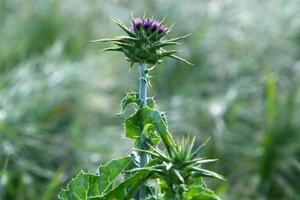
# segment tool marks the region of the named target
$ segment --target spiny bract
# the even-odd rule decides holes
[[[195,138],[191,139],[183,140],[182,144],[174,146],[171,152],[166,154],[156,147],[150,145],[150,151],[148,150],[136,149],[139,151],[146,152],[154,158],[160,160],[159,164],[146,168],[139,168],[135,169],[136,171],[143,170],[147,170],[155,173],[161,178],[172,185],[173,184],[192,184],[196,178],[203,177],[209,177],[224,180],[224,177],[212,171],[204,169],[200,166],[203,164],[213,162],[217,159],[208,159],[197,157],[198,153],[202,148],[208,141],[208,140],[194,151],[192,150],[195,142]]]

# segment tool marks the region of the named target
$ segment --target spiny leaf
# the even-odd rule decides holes
[[[151,167],[142,167],[136,168],[126,171],[127,172],[132,172],[143,171],[158,172],[160,173],[164,171],[160,169],[155,168],[157,167],[155,166]]]
[[[147,14],[147,13],[146,9],[143,14],[143,19],[146,18]]]
[[[172,25],[171,23],[171,27],[170,25],[166,33],[167,34],[172,31],[173,31],[175,24],[174,22]]]
[[[150,48],[155,49],[167,46],[175,45],[179,45],[181,43],[175,42],[162,42],[155,44]]]
[[[161,52],[159,56],[161,57],[159,58],[167,57],[165,56],[170,56],[178,52],[177,50],[168,50],[170,51],[163,50],[165,51]]]
[[[166,162],[171,162],[171,160],[167,157],[156,152],[155,152],[148,150],[141,149],[137,148],[134,148],[138,151],[148,153],[148,154],[153,156],[154,157]]]
[[[132,150],[136,150],[136,151],[148,153],[150,155],[151,155],[156,158],[160,158],[160,155],[157,154],[151,151],[143,149],[135,148]]]
[[[134,15],[131,9],[131,16],[132,22],[135,18]]]
[[[123,52],[123,48],[119,47],[108,47],[110,48],[105,48],[97,51],[116,51]]]
[[[113,44],[123,47],[126,47],[131,48],[129,47],[133,48],[134,46],[134,45],[130,43],[115,41],[117,42],[113,42]]]
[[[205,142],[201,145],[192,153],[191,157],[196,157],[201,149],[209,142],[210,138],[211,137],[208,137]]]
[[[169,170],[174,166],[172,162],[168,162],[170,163],[165,163],[165,169],[168,170]]]
[[[195,172],[195,175],[204,176],[215,178],[222,180],[225,180],[225,178],[221,175],[215,172],[208,170],[197,167],[193,167],[193,171]]]
[[[91,43],[98,42],[109,42],[118,41],[120,42],[128,40],[129,41],[138,41],[141,39],[137,38],[136,38],[128,36],[117,36],[119,37],[109,38],[99,39],[90,41]]]
[[[163,24],[166,18],[166,14],[161,21],[160,20],[159,24]]]
[[[188,165],[191,164],[202,164],[211,162],[215,162],[219,160],[217,159],[210,159],[200,158],[196,158],[198,159],[189,160],[184,162]]]
[[[221,200],[214,192],[204,187],[199,185],[195,185],[188,189],[184,194],[185,198],[188,200]]]
[[[125,134],[127,138],[136,139],[138,139],[142,130],[140,123],[139,118],[135,113],[134,115],[126,119],[125,122],[124,126],[125,130]]]
[[[151,98],[147,98],[147,106],[152,109],[156,108],[155,107],[155,101],[153,97],[149,97]],[[149,81],[148,80],[148,82],[149,82]]]
[[[188,156],[190,156],[192,152],[192,149],[194,146],[195,141],[196,137],[193,137],[191,141],[190,142],[188,138],[188,141],[189,143],[187,151],[188,151]]]
[[[168,129],[164,120],[159,112],[147,106],[139,110],[133,115],[125,120],[125,133],[128,138],[137,139],[145,124],[153,124],[157,130],[162,140],[163,141],[168,152],[171,153],[172,149],[175,145],[175,144],[171,135],[169,134]]]
[[[173,169],[174,172],[178,179],[183,183],[184,183],[184,179],[180,173],[177,169]]]
[[[113,182],[118,175],[127,167],[132,160],[132,158],[130,157],[123,157],[125,158],[116,159],[112,160],[106,164],[105,165],[101,165],[98,170],[98,174],[100,175],[100,181],[99,186],[101,189],[102,190],[101,193],[104,193],[112,186]]]
[[[139,95],[139,94],[135,92],[130,92],[129,94],[128,92],[121,102],[121,115],[129,105],[132,105],[136,107],[137,109],[140,104]]]
[[[101,195],[101,191],[99,185],[99,181],[100,177],[93,174],[85,173],[82,170],[76,177],[71,180],[66,189],[62,189],[57,197],[62,200],[86,200],[89,198],[88,197]]]
[[[172,55],[169,55],[169,57],[182,61],[188,64],[189,65],[193,66],[195,65],[191,63],[185,59],[175,55],[170,54]]]
[[[151,141],[151,144],[155,145],[159,143],[160,139],[160,137],[156,134],[154,125],[152,124],[146,124],[143,128],[142,132],[142,136],[146,138]]]
[[[124,157],[119,159],[113,160],[106,164],[101,166],[98,171],[98,175],[88,173],[84,173],[82,170],[74,179],[73,178],[67,186],[67,189],[62,189],[59,195],[59,199],[64,200],[86,200],[92,197],[101,196],[108,192],[112,187],[116,178],[127,166],[133,159],[130,157]]]
[[[215,162],[219,160],[217,159],[202,159],[204,160],[200,160],[196,162],[194,163],[196,164],[202,164],[206,163]]]
[[[190,36],[192,34],[188,34],[183,36],[182,36],[171,39],[170,39],[165,42],[176,42],[180,40]]]
[[[172,160],[165,155],[162,151],[159,151],[161,150],[157,148],[152,146],[153,145],[148,144],[148,145],[151,149],[153,151],[159,155],[161,159],[166,161],[171,162]]]
[[[132,32],[123,24],[122,23],[120,20],[115,19],[111,18],[118,26],[122,29],[130,36],[135,38],[138,36],[136,34]]]
[[[151,173],[148,171],[143,170],[137,172],[127,179],[125,180],[115,188],[103,196],[102,197],[98,196],[99,197],[90,198],[90,200],[128,200],[132,198],[134,194],[137,190],[140,187],[151,177]],[[157,164],[159,160],[153,159],[144,167],[150,167]]]

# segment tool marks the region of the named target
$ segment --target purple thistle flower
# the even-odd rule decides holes
[[[153,22],[153,20],[148,18],[144,20],[144,29],[146,30],[152,26]]]
[[[134,28],[135,26],[137,29],[141,29],[140,28],[142,24],[142,20],[139,18],[135,18],[133,21]]]
[[[159,33],[165,33],[168,29],[164,26],[160,26],[159,29]]]
[[[160,26],[158,22],[154,21],[151,26],[151,31],[154,32],[156,31],[159,26]]]
[[[131,32],[132,32],[141,37],[142,33],[141,31],[145,31],[145,33],[147,37],[151,35],[152,33],[156,33],[158,34],[156,36],[153,36],[150,38],[154,39],[152,38],[160,39],[161,38],[167,33],[168,29],[166,26],[161,24],[157,21],[150,18],[142,18],[136,17],[138,18],[134,18],[132,22],[132,28],[128,30]],[[157,36],[158,35],[160,36],[156,38],[156,37]]]

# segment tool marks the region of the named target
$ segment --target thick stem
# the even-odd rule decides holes
[[[147,64],[145,63],[140,63],[139,68],[140,66],[140,81],[139,94],[139,98],[141,102],[141,103],[140,107],[142,108],[146,106],[147,96],[147,76],[146,72]]]
[[[140,108],[142,108],[146,106],[147,102],[147,76],[146,72],[147,64],[145,63],[140,63],[139,67],[140,69],[140,77],[139,94],[139,98],[141,102]],[[148,156],[145,152],[141,152],[140,151],[139,156],[140,167],[144,167],[148,162]],[[147,191],[145,186],[142,186],[139,191],[139,199],[141,200],[145,199],[147,195]],[[146,145],[141,139],[140,141],[140,145],[139,145],[141,149],[146,149]],[[142,136],[141,138],[143,138]]]

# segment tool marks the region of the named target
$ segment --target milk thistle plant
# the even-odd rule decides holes
[[[142,18],[136,18],[132,17],[132,25],[128,27],[118,20],[114,20],[117,25],[126,32],[127,36],[121,36],[113,38],[96,40],[92,42],[110,42],[115,46],[108,48],[102,50],[107,51],[117,51],[125,53],[126,59],[131,63],[131,68],[135,63],[140,70],[140,74],[139,92],[133,92],[127,93],[125,97],[121,102],[122,109],[121,114],[130,106],[135,107],[135,112],[130,117],[126,118],[124,124],[125,136],[130,139],[134,140],[134,146],[130,155],[121,158],[115,159],[105,164],[100,166],[95,174],[90,173],[86,173],[82,171],[70,181],[66,188],[61,190],[59,194],[59,199],[66,200],[127,200],[131,199],[140,200],[205,200],[211,199],[214,200],[219,199],[215,193],[206,187],[203,177],[209,177],[223,180],[222,176],[212,171],[202,168],[205,163],[216,161],[215,159],[205,159],[198,156],[198,155],[205,143],[198,147],[194,147],[195,138],[185,138],[178,144],[175,143],[168,129],[166,116],[161,112],[156,109],[154,98],[147,96],[147,85],[149,85],[149,71],[154,69],[158,64],[162,63],[162,59],[166,57],[170,57],[184,62],[190,65],[193,65],[186,60],[176,55],[177,50],[166,50],[167,47],[180,44],[177,42],[187,36],[183,36],[171,39],[167,39],[167,35],[171,31],[173,26],[169,27],[163,24],[163,20],[159,22],[145,16]],[[161,141],[164,148],[159,148],[158,145]],[[123,176],[122,182],[118,177]]]

